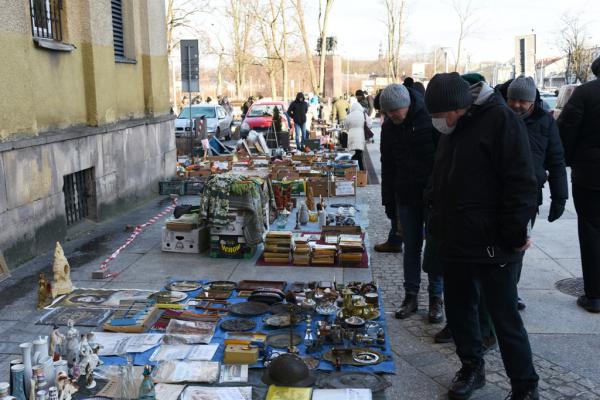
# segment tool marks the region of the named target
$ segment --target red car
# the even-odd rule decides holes
[[[293,131],[293,122],[287,116],[288,102],[284,101],[268,100],[261,100],[252,104],[247,113],[240,127],[240,136],[243,138],[247,137],[250,130],[254,130],[258,132],[266,132],[271,127],[274,107],[278,107],[281,117],[283,131]]]

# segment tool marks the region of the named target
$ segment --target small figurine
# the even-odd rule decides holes
[[[70,277],[70,266],[66,258],[62,246],[57,241],[54,256],[53,270],[54,274],[54,281],[52,284],[52,297],[55,298],[60,295],[71,293],[73,290],[73,286]]]
[[[308,187],[306,193],[306,204],[309,211],[314,211],[315,207],[314,196],[313,189],[311,185],[308,185]]]
[[[93,370],[97,367],[99,360],[98,356],[94,351],[89,343],[89,339],[90,339],[94,336],[90,334],[82,334],[81,337],[82,339],[80,345],[80,358],[81,356],[80,369],[85,373],[86,377],[86,388],[90,389],[95,387],[96,383],[93,377]]]
[[[79,341],[79,332],[74,326],[74,322],[71,318],[68,321],[68,326],[69,328],[66,335],[66,358],[69,364],[73,365],[79,362],[79,352],[80,348]]]
[[[72,380],[68,378],[68,376],[65,372],[61,371],[57,376],[57,388],[59,392],[59,400],[71,400],[73,394],[77,392],[79,388],[76,383]]]
[[[53,358],[53,361],[58,361],[63,353],[63,345],[65,340],[65,336],[60,331],[58,325],[53,325],[53,330],[51,335],[50,340],[49,356]]]
[[[50,301],[52,291],[50,282],[47,281],[44,273],[40,273],[38,283],[38,300],[37,309],[41,309],[45,307],[49,304],[49,299]]]

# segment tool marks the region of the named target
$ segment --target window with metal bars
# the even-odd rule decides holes
[[[62,41],[62,27],[61,20],[62,0],[30,0],[30,8],[32,28],[32,35],[35,37],[51,39],[58,41]]]
[[[122,0],[111,0],[113,33],[114,53],[116,59],[125,59],[125,43],[124,38],[123,15],[123,9]]]
[[[94,219],[96,216],[96,195],[94,174],[95,176],[94,168],[89,168],[63,177],[64,184],[63,191],[65,202],[65,209],[67,221],[67,225],[71,225],[86,218],[90,218]]]

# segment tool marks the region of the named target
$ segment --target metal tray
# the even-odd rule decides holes
[[[229,311],[232,315],[233,314],[244,316],[258,316],[267,313],[269,309],[268,305],[264,303],[252,302],[242,302],[240,303],[231,304]]]
[[[266,344],[272,347],[277,348],[286,348],[290,346],[290,330],[279,330],[268,335],[266,339]],[[296,346],[302,342],[302,338],[298,334],[294,333],[291,336],[292,346]]]
[[[287,284],[287,281],[274,281],[252,280],[243,280],[238,283],[237,288],[239,290],[256,290],[262,288],[274,288],[279,290],[284,291]]]
[[[250,331],[256,328],[257,323],[249,319],[239,318],[229,319],[222,322],[220,326],[222,330],[226,331],[241,332]]]

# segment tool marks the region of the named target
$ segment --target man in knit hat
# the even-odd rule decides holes
[[[560,137],[558,127],[552,115],[545,111],[534,81],[531,77],[520,76],[508,83],[506,100],[509,106],[524,122],[527,128],[529,141],[536,175],[538,192],[538,210],[543,201],[542,190],[548,180],[551,196],[551,203],[548,221],[553,222],[562,216],[568,196],[568,186],[563,146]],[[519,297],[518,308],[521,310],[525,308],[525,304]],[[532,217],[532,227],[536,218],[537,211]]]
[[[405,297],[400,309],[395,314],[397,318],[404,319],[416,312],[418,308],[418,296],[421,280],[421,259],[423,243],[423,232],[425,217],[423,195],[431,174],[438,135],[433,129],[430,117],[420,94],[399,84],[391,84],[382,91],[379,98],[380,108],[388,116],[382,126],[381,140],[382,184],[382,201],[387,215],[392,221],[399,220],[402,228],[404,244],[404,260],[403,265]],[[432,323],[443,322],[443,285],[441,274],[429,274],[429,318]]]
[[[484,82],[471,86],[456,73],[436,74],[428,85],[425,98],[435,128],[442,133],[439,143],[432,175],[429,229],[439,242],[439,252],[443,265],[446,314],[462,366],[458,372],[449,391],[449,399],[467,399],[477,389],[485,385],[485,373],[482,344],[477,313],[480,288],[485,292],[485,300],[494,323],[503,360],[512,388],[509,400],[539,399],[537,388],[538,377],[534,369],[528,336],[517,308],[517,296],[516,283],[519,263],[531,243],[528,234],[528,224],[536,208],[537,200],[537,185],[525,126],[508,107],[500,95]]]
[[[597,78],[576,88],[560,115],[558,122],[560,133],[565,150],[567,165],[571,166],[572,176],[572,191],[575,207],[578,217],[578,229],[584,284],[584,295],[578,298],[577,304],[589,312],[600,313],[600,173],[600,107],[600,56],[592,64],[592,70]]]

